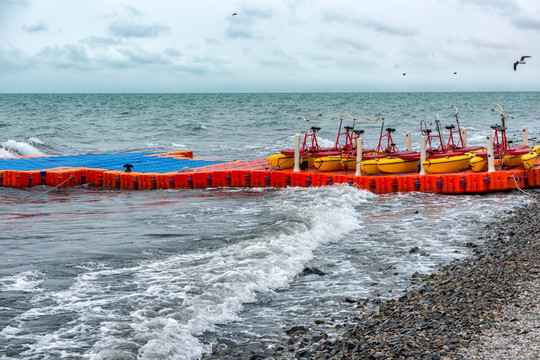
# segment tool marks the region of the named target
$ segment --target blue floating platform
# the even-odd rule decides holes
[[[125,164],[132,164],[132,171],[144,173],[164,173],[178,171],[183,171],[206,166],[221,164],[227,161],[217,160],[201,160],[185,158],[166,157],[156,156],[161,153],[146,152],[141,153],[125,153],[103,154],[85,154],[20,158],[0,158],[0,170],[28,171],[48,169],[58,167],[69,167],[94,168],[123,171]]]

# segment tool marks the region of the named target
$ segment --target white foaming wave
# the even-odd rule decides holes
[[[5,291],[21,291],[30,293],[43,291],[39,286],[43,281],[43,274],[38,271],[26,271],[8,277],[0,278],[0,290]]]
[[[205,332],[215,330],[216,325],[241,320],[243,304],[255,301],[258,294],[286,288],[295,276],[312,257],[314,249],[324,243],[337,240],[349,232],[361,227],[355,208],[375,195],[346,186],[305,189],[287,188],[261,205],[264,211],[286,219],[279,227],[262,230],[251,239],[230,243],[212,251],[182,254],[132,267],[116,269],[91,269],[79,275],[69,289],[49,294],[42,294],[34,309],[18,316],[16,321],[20,323],[42,316],[65,313],[76,314],[74,319],[48,335],[35,335],[35,341],[23,355],[39,357],[45,350],[49,354],[60,354],[63,349],[93,348],[83,356],[97,360],[102,359],[119,348],[136,348],[139,359],[195,359],[211,351],[212,344],[207,344],[197,337]],[[85,343],[92,340],[99,339],[96,343]],[[253,210],[260,215],[261,208]],[[53,305],[42,306],[53,301]]]
[[[21,142],[11,139],[7,141],[0,144],[2,147],[3,152],[0,152],[0,155],[4,157],[30,156],[41,156],[45,154],[30,144],[26,142]]]
[[[31,137],[27,140],[31,143],[42,144],[44,144],[44,142],[38,138],[32,137]]]

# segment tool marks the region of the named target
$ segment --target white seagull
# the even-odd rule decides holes
[[[514,71],[516,71],[518,63],[519,64],[526,64],[526,61],[523,59],[530,58],[532,57],[530,56],[521,56],[520,60],[516,61],[513,65]]]

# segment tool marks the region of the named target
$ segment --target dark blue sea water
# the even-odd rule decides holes
[[[487,222],[507,215],[507,211],[530,200],[518,192],[483,195],[452,196],[416,193],[377,195],[350,187],[264,189],[214,188],[209,189],[137,191],[99,188],[86,185],[52,191],[48,187],[0,188],[0,359],[163,359],[242,358],[248,349],[277,346],[292,325],[310,325],[327,314],[342,315],[356,310],[343,299],[372,296],[388,297],[401,294],[407,288],[407,277],[416,272],[431,272],[437,265],[469,254],[465,243],[474,241]],[[338,124],[330,118],[342,114],[371,117],[392,113],[386,124],[396,128],[394,140],[403,149],[406,130],[412,133],[414,148],[418,148],[419,120],[433,121],[437,111],[443,124],[452,124],[453,103],[459,108],[461,127],[467,127],[470,145],[485,145],[485,136],[500,119],[492,110],[498,104],[515,117],[507,122],[509,139],[521,143],[523,126],[528,126],[530,143],[540,140],[540,93],[534,92],[483,93],[180,94],[0,94],[0,157],[29,155],[192,150],[196,157],[208,159],[261,159],[283,148],[292,148],[294,134],[304,132],[306,124],[297,117],[324,114],[311,124],[320,127],[321,146],[333,145]],[[364,146],[375,147],[381,123],[366,121],[356,126],[364,129]],[[318,267],[327,275],[296,276],[306,267]],[[408,252],[418,246],[419,252]]]

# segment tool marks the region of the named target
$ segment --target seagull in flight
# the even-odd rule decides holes
[[[526,63],[525,59],[527,58],[531,58],[531,56],[521,56],[520,60],[516,61],[513,65],[514,71],[516,71],[518,63],[519,64],[526,64]]]

